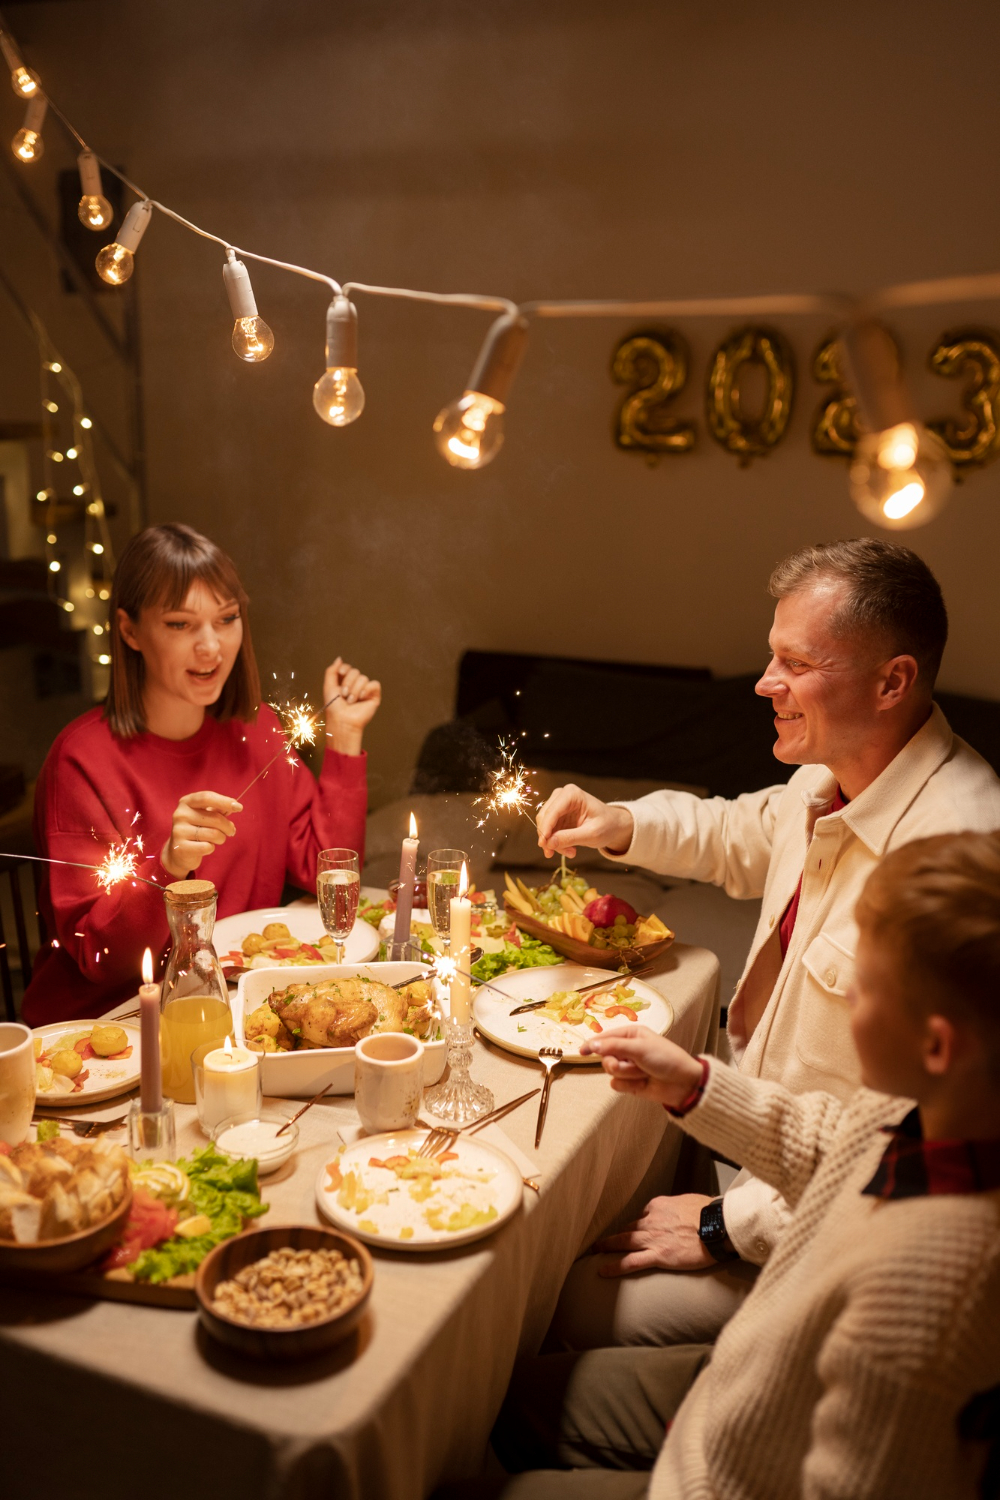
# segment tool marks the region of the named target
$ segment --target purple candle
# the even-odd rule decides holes
[[[162,1110],[161,1057],[160,1052],[160,987],[152,982],[153,968],[151,951],[148,947],[143,954],[142,968],[143,982],[140,988],[141,1062],[140,1097],[142,1110],[148,1114]]]
[[[417,853],[419,846],[416,820],[411,811],[409,826],[409,836],[403,840],[402,846],[392,951],[391,957],[399,956],[402,946],[410,942],[410,921],[415,888]]]

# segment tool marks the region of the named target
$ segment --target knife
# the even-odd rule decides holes
[[[618,975],[612,980],[604,980],[570,991],[574,994],[584,994],[615,986],[622,983],[627,984],[630,979],[639,977],[638,973],[625,976]],[[515,1016],[536,1010],[543,1007],[549,1003],[550,998],[526,1003],[510,1011],[510,1016]]]

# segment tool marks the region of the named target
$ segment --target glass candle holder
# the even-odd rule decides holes
[[[262,1103],[262,1082],[261,1055],[246,1048],[229,1044],[228,1039],[224,1045],[214,1042],[202,1044],[191,1055],[194,1098],[199,1122],[204,1133],[209,1136],[222,1121],[235,1117],[252,1118],[260,1114]]]
[[[163,1098],[161,1109],[145,1111],[139,1098],[131,1100],[128,1115],[128,1137],[130,1157],[137,1163],[176,1161],[176,1133],[174,1103],[170,1098]]]
[[[473,1081],[470,1074],[474,1036],[472,1021],[463,1024],[449,1018],[446,1031],[448,1070],[447,1080],[426,1091],[424,1097],[424,1106],[427,1111],[448,1122],[459,1126],[473,1122],[494,1109],[495,1101],[492,1092],[484,1086]]]

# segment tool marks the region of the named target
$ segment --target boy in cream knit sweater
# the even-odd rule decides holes
[[[779,1189],[795,1213],[750,1296],[713,1347],[611,1349],[537,1359],[514,1384],[493,1441],[505,1468],[525,1471],[496,1491],[514,1500],[715,1500],[868,1500],[949,1500],[979,1495],[987,1449],[977,1417],[1000,1372],[1000,834],[959,834],[919,840],[888,855],[869,880],[857,909],[860,936],[851,1023],[864,1085],[847,1105],[823,1093],[793,1095],[780,1086],[744,1076],[711,1058],[696,1059],[639,1025],[596,1038],[583,1048],[601,1057],[614,1089],[642,1095],[680,1117],[686,1131]]]

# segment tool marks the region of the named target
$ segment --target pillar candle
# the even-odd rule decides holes
[[[210,1051],[203,1059],[203,1091],[200,1114],[201,1123],[207,1134],[223,1120],[236,1115],[254,1115],[259,1108],[258,1089],[259,1056],[245,1048],[229,1044],[227,1038],[227,1046]]]
[[[408,837],[404,839],[402,845],[393,941],[393,957],[397,954],[402,946],[410,942],[410,923],[416,875],[417,854],[419,846],[416,820],[411,812]]]
[[[459,895],[450,900],[451,955],[455,962],[456,967],[450,990],[450,1016],[456,1024],[467,1026],[472,1020],[472,1002],[470,972],[472,902],[467,898],[468,882],[467,868],[463,862],[459,886]]]
[[[143,983],[139,989],[141,1044],[140,1067],[140,1092],[142,1111],[153,1114],[162,1108],[161,1060],[160,1047],[160,986],[152,982],[153,969],[151,952],[148,947],[144,953],[142,964]]]

